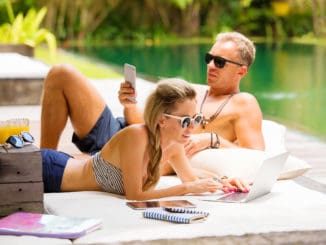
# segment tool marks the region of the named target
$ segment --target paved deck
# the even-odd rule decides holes
[[[313,168],[307,172],[304,176],[324,185],[318,187],[323,188],[325,194],[326,192],[326,143],[312,136],[304,134],[298,131],[289,129],[288,128],[286,138],[286,145],[289,151],[294,155],[307,161]]]

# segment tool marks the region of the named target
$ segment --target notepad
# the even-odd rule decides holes
[[[100,219],[92,218],[70,217],[65,217],[53,215],[44,214],[40,214],[21,212],[17,212],[10,215],[0,219],[0,235],[31,235],[41,237],[50,237],[55,238],[74,239],[80,237],[100,227],[102,223]]]
[[[154,219],[176,223],[189,224],[198,221],[202,221],[206,219],[206,217],[210,214],[207,212],[201,211],[193,209],[177,208],[153,208],[145,211],[143,211],[143,217],[146,218],[150,219]]]

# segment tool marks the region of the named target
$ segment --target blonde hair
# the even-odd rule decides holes
[[[162,151],[160,143],[160,132],[158,123],[160,116],[164,113],[168,113],[172,112],[175,108],[177,102],[182,102],[188,99],[192,100],[196,98],[196,93],[193,87],[187,82],[181,79],[175,78],[170,78],[168,79],[163,79],[159,81],[156,88],[150,95],[147,99],[145,108],[144,113],[144,118],[145,124],[148,130],[149,146],[149,163],[147,167],[147,179],[144,184],[143,189],[146,190],[156,184],[159,179],[160,175],[159,170],[159,165],[162,155]]]
[[[225,42],[230,41],[234,43],[237,47],[239,53],[239,57],[243,63],[245,63],[248,67],[254,62],[256,51],[254,44],[254,43],[242,34],[238,32],[224,32],[226,33],[221,33],[217,34],[216,38],[216,42]]]

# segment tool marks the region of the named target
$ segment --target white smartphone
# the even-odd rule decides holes
[[[134,89],[135,91],[136,89],[136,67],[133,65],[132,65],[125,63],[124,66],[124,73],[125,81],[129,82]],[[136,102],[136,98],[130,97],[132,98],[127,98],[131,101]]]

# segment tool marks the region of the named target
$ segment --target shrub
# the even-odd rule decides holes
[[[25,17],[21,12],[15,17],[12,10],[11,5],[9,0],[6,2],[7,12],[11,23],[5,23],[0,26],[0,43],[13,44],[24,44],[30,46],[34,48],[44,42],[47,44],[51,57],[54,57],[55,55],[57,45],[55,36],[49,30],[40,27],[42,21],[45,16],[47,9],[44,7],[37,11],[33,8],[29,9]]]

